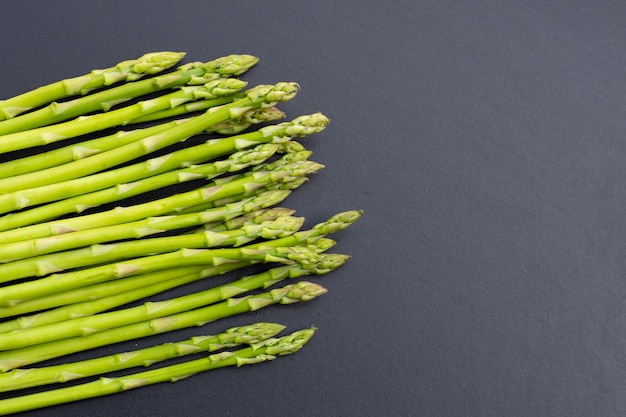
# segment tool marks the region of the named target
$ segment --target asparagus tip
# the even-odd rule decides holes
[[[270,355],[277,356],[281,356],[295,353],[303,347],[313,336],[317,330],[315,327],[303,329],[282,337],[269,339],[258,344],[265,347],[265,352]]]
[[[220,341],[225,344],[255,344],[275,336],[286,328],[283,324],[260,322],[247,325],[230,328],[220,335]]]

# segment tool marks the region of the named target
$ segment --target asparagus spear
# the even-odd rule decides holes
[[[189,101],[205,98],[213,98],[215,105],[224,104],[233,100],[229,96],[245,87],[245,82],[231,78],[218,78],[200,86],[190,86],[182,87],[175,92],[104,113],[85,116],[57,124],[9,134],[1,136],[0,145],[0,153],[2,153],[44,145],[98,131],[123,124],[127,121],[140,115],[173,107]],[[223,121],[226,117],[221,120],[217,120],[216,123]]]
[[[83,159],[55,167],[15,177],[0,179],[0,188],[5,193],[0,196],[0,213],[84,194],[120,184],[135,181],[192,165],[197,164],[263,143],[278,143],[290,140],[295,132],[300,137],[321,131],[326,125],[318,121],[315,126],[303,125],[310,119],[320,119],[319,115],[300,117],[293,121],[267,127],[256,131],[218,139],[211,139],[202,144],[186,148],[117,169],[105,170],[133,159],[138,158],[187,138],[190,132],[181,125],[174,126],[153,136]],[[271,134],[264,133],[268,127],[272,127]]]
[[[0,236],[0,241],[7,243],[54,235],[101,226],[130,222],[138,219],[165,214],[170,214],[186,207],[213,202],[228,197],[251,193],[260,188],[272,184],[290,182],[295,178],[308,175],[318,171],[323,165],[312,162],[300,162],[302,163],[287,164],[279,170],[266,172],[258,172],[252,173],[238,180],[222,185],[209,186],[136,205],[118,208],[98,213],[43,223],[34,224],[32,210],[5,216],[0,223],[0,230],[6,230]],[[132,187],[118,187],[117,198],[120,199],[132,193]],[[76,207],[72,200],[71,210],[80,212],[90,207],[80,206]],[[16,228],[20,224],[33,226]],[[40,211],[36,208],[34,213],[38,215]],[[120,197],[120,191],[127,191]],[[69,209],[62,204],[62,208]],[[51,208],[47,205],[42,207]]]
[[[236,351],[214,354],[207,357],[134,374],[115,378],[101,378],[96,381],[75,386],[56,389],[51,391],[26,395],[10,399],[0,400],[0,413],[4,415],[30,410],[96,397],[112,394],[161,382],[175,382],[201,372],[228,366],[240,366],[258,363],[274,359],[279,356],[290,354],[300,350],[305,343],[313,336],[315,328],[301,330],[281,338],[273,338]]]
[[[44,310],[48,311],[26,316],[22,316],[10,321],[0,324],[0,332],[4,332],[51,323],[103,311],[154,295],[201,279],[222,274],[252,265],[255,261],[240,261],[211,267],[200,265],[172,268],[125,278],[121,280],[109,281],[59,293],[51,294],[22,302],[9,307],[0,307],[0,317],[13,317]],[[318,236],[308,248],[321,254],[334,246],[335,242],[331,239]],[[333,262],[338,267],[343,255],[321,255],[319,259],[318,270],[329,269]],[[307,268],[311,270],[312,266],[308,264]],[[294,267],[300,267],[297,263]]]
[[[51,294],[22,302],[10,307],[0,307],[0,317],[18,317],[0,324],[1,332],[5,332],[65,320],[71,318],[80,317],[80,314],[75,314],[73,310],[78,304],[89,304],[96,312],[102,304],[99,300],[109,297],[115,296],[116,301],[113,307],[126,304],[143,298],[205,278],[222,274],[251,265],[251,261],[239,262],[210,267],[199,265],[159,270],[152,273],[142,274],[124,279],[95,284],[59,293]],[[44,310],[50,311],[26,316],[19,316]],[[109,303],[102,311],[108,309]]]
[[[11,262],[0,265],[0,282],[8,282],[22,278],[39,277],[72,269],[119,261],[154,254],[170,252],[184,248],[193,249],[241,246],[258,238],[264,238],[268,239],[287,236],[298,230],[305,220],[301,217],[285,216],[282,218],[257,224],[248,224],[239,229],[219,232],[207,231],[200,233],[142,239],[106,244],[97,244],[86,246],[71,239],[74,234],[62,235],[58,238],[69,237],[68,248],[79,248],[62,252],[49,248],[43,250],[49,254]],[[96,230],[93,239],[98,237]]]
[[[131,120],[126,124],[131,124],[142,123],[171,118],[175,118],[180,116],[209,110],[211,102],[204,100],[197,100],[197,101],[186,103],[176,107],[140,116]],[[256,124],[265,121],[277,120],[281,118],[285,117],[284,113],[275,107],[267,107],[269,108],[256,109],[245,115],[243,117],[248,120],[249,124]],[[242,130],[246,128],[245,126],[241,127],[237,126],[231,127],[231,123],[227,121],[224,127],[217,127],[212,130],[218,133],[224,131],[228,134],[236,133]],[[242,98],[243,94],[235,94],[233,98]],[[236,129],[236,132],[231,131]]]
[[[208,134],[212,132],[225,135],[232,135],[240,133],[252,126],[258,124],[275,121],[286,117],[286,114],[276,107],[264,107],[266,108],[254,109],[245,113],[236,119],[230,119],[215,125],[206,131]],[[162,114],[161,117],[166,115]],[[183,107],[187,107],[184,104]]]
[[[248,245],[243,248],[245,253],[250,253],[249,258],[243,255],[237,258],[236,249],[230,249],[230,255],[236,255],[229,261],[280,261],[285,259],[278,258],[274,259],[263,256],[270,254],[272,248],[279,248],[274,255],[285,256],[294,261],[299,262],[305,261],[307,265],[311,265],[314,261],[320,262],[320,256],[315,256],[310,253],[311,248],[307,248],[301,257],[297,252],[296,245],[307,245],[314,244],[322,238],[328,235],[345,229],[361,217],[361,211],[354,210],[336,214],[326,221],[314,225],[311,229],[297,232],[290,236],[260,243]],[[83,286],[79,279],[89,279],[88,286],[98,282],[107,282],[114,278],[118,271],[123,272],[128,266],[114,264],[86,270],[55,275],[32,282],[27,282],[6,287],[0,289],[0,299],[10,315],[11,308],[19,309],[21,304],[30,303],[36,304],[37,296],[47,296]],[[201,251],[192,253],[187,257],[185,265],[178,259],[178,255],[183,255],[185,251],[164,255],[149,257],[133,261],[135,266],[127,277],[140,271],[136,269],[138,264],[145,268],[162,269],[167,268],[165,261],[170,261],[176,266],[198,265],[197,259],[200,258],[200,264],[216,264],[210,259],[219,252],[208,250],[208,254]],[[225,263],[225,258],[218,258],[218,265]],[[229,254],[228,249],[218,253],[222,256]],[[188,262],[194,254],[198,256],[194,262]]]
[[[17,369],[0,374],[0,393],[49,384],[66,382],[72,380],[93,376],[136,367],[146,367],[170,359],[203,352],[214,352],[218,350],[235,347],[242,344],[253,345],[273,337],[284,330],[285,326],[274,323],[265,323],[261,322],[230,328],[221,333],[214,335],[196,336],[186,340],[154,346],[150,347],[82,361],[38,368],[22,369]]]
[[[164,344],[146,348],[93,359],[47,367],[26,369],[17,369],[0,374],[0,392],[14,391],[26,388],[56,383],[61,383],[76,379],[83,378],[136,367],[146,367],[158,362],[170,359],[203,352],[214,352],[218,350],[234,347],[243,344],[253,345],[275,336],[286,327],[275,323],[254,323],[252,324],[230,328],[219,334],[193,337],[182,341]]]
[[[218,78],[227,78],[235,73],[240,74],[247,70],[259,60],[255,57],[234,55],[233,56],[223,57],[205,64],[194,66],[185,65],[177,71],[135,82],[130,82],[92,94],[63,102],[54,102],[47,106],[16,118],[0,121],[0,135],[5,135],[37,128],[65,121],[86,114],[98,111],[108,111],[114,106],[138,97],[164,90],[183,86],[187,84],[204,84]]]
[[[139,300],[203,279],[223,274],[252,265],[252,261],[242,261],[210,267],[200,266],[182,267],[163,270],[106,283],[97,284],[75,290],[34,299],[9,308],[0,308],[2,316],[20,316],[14,319],[0,323],[0,333],[50,324],[105,311]],[[346,262],[348,257],[344,255],[323,254],[320,258],[320,263],[314,268],[310,265],[305,268],[298,264],[284,266],[290,269],[290,276],[295,277],[313,273],[320,274],[329,272]],[[336,244],[332,239],[322,238],[309,247],[321,254]],[[278,283],[277,274],[272,274],[271,284]],[[18,315],[40,311],[38,314]],[[303,273],[297,274],[295,269],[301,269]],[[245,285],[241,288],[249,288]]]
[[[0,164],[0,178],[15,177],[21,175],[39,171],[95,155],[157,134],[178,124],[183,123],[189,119],[180,119],[156,125],[129,131],[120,130],[111,135],[84,141],[49,151],[16,159]],[[205,129],[203,133],[216,133],[230,135],[236,134],[256,124],[274,121],[285,117],[284,113],[274,107],[269,107],[254,110],[248,113],[243,114],[240,118],[228,120]],[[207,107],[214,102],[210,99],[184,104],[176,107],[171,110],[181,109],[185,111],[191,104],[206,103]],[[158,120],[168,117],[167,111],[155,113]]]
[[[104,308],[104,310],[134,301],[211,276],[220,275],[233,270],[249,266],[252,262],[238,262],[213,267],[195,266],[167,269],[111,282],[92,285],[74,290],[42,297],[7,308],[0,307],[0,317],[18,316],[36,311],[49,310],[56,307],[85,302],[89,302],[113,295],[118,296],[114,305]],[[50,311],[30,316],[22,316],[12,320],[0,323],[0,333],[62,320],[77,316],[73,310],[74,306],[70,306],[66,314],[57,315],[56,311]],[[269,221],[284,215],[292,215],[296,211],[289,209],[283,208],[258,209],[252,215],[255,222]],[[230,230],[226,224],[230,221],[212,223],[225,227],[214,226],[215,231]],[[322,252],[328,249],[333,245],[325,245],[318,241],[315,245]]]
[[[229,206],[230,210],[225,214],[223,209],[216,208],[184,214],[174,214],[166,216],[156,216],[126,223],[108,225],[82,230],[77,230],[70,233],[63,233],[48,237],[44,237],[8,243],[0,245],[0,263],[4,263],[60,251],[77,248],[84,246],[128,239],[137,239],[167,231],[173,231],[218,221],[237,215],[256,205],[265,205],[277,202],[284,198],[284,193],[276,192],[269,192],[258,197],[244,200],[252,202],[249,204]]]
[[[34,281],[23,282],[0,288],[0,306],[9,306],[17,304],[26,300],[73,289],[88,285],[174,267],[192,265],[200,265],[215,266],[230,262],[247,261],[290,263],[297,262],[305,262],[309,259],[317,259],[308,251],[303,255],[300,247],[274,247],[267,245],[260,248],[252,244],[238,248],[198,249],[182,249],[172,252],[137,258],[131,260],[79,270],[49,275]]]
[[[108,86],[120,82],[136,81],[147,74],[153,75],[170,68],[184,57],[186,53],[178,52],[155,52],[146,54],[134,60],[123,61],[110,68],[94,70],[87,74],[55,82],[18,95],[0,102],[0,120],[8,119],[36,107],[71,96],[87,94],[93,90]]]
[[[112,203],[158,188],[159,178],[135,183],[130,186],[123,184],[106,189],[22,211],[5,215],[0,223],[0,241],[8,243],[49,236],[95,227],[99,225],[105,226],[129,222],[148,217],[180,212],[179,208],[191,205],[198,208],[188,212],[197,212],[207,209],[211,209],[229,204],[222,197],[206,200],[205,187],[141,204],[139,208],[133,207],[120,207],[93,214],[85,214],[81,217],[59,221],[54,219],[66,214],[77,213],[108,203]],[[230,202],[234,203],[262,194],[262,187],[251,192],[238,190],[238,184],[232,184],[231,191],[228,196],[233,197]],[[279,201],[288,196],[283,192]],[[190,180],[191,178],[183,176],[177,178]],[[201,210],[199,204],[206,203]],[[215,176],[207,174],[207,179]],[[91,218],[98,222],[90,223]],[[152,184],[156,184],[157,188],[153,188]],[[80,220],[86,217],[87,221]],[[219,175],[219,171],[214,174]]]
[[[260,159],[259,163],[271,156],[266,150],[271,149],[271,153],[275,153],[275,148],[269,147],[251,155],[237,153],[225,163],[212,163],[204,165],[198,165],[214,158],[234,153],[237,145],[236,138],[229,138],[220,143],[210,142],[186,148],[164,155],[119,168],[89,175],[93,171],[107,169],[107,165],[117,165],[114,156],[119,155],[121,159],[133,155],[127,147],[143,148],[141,143],[130,144],[92,157],[61,166],[19,177],[0,179],[0,183],[7,183],[6,192],[0,196],[0,213],[7,213],[15,210],[56,201],[66,200],[71,197],[92,193],[104,189],[115,189],[119,192],[125,188],[135,188],[140,180],[149,179],[143,182],[143,189],[149,190],[161,188],[165,186],[213,175],[218,172],[233,166],[233,171],[240,169],[240,165],[248,165],[247,159],[253,161]],[[25,182],[27,187],[40,183],[44,185],[21,189]],[[242,160],[241,164],[236,164],[235,160]],[[230,143],[234,147],[226,150]],[[55,182],[67,177],[66,181]],[[253,142],[245,144],[251,146]],[[145,150],[136,152],[149,152]]]
[[[214,180],[215,185],[223,186],[229,183],[237,183],[244,180],[251,175],[251,172],[256,172],[271,171],[283,169],[286,163],[306,161],[313,152],[304,149],[301,145],[295,146],[289,144],[296,144],[292,141],[288,141],[280,144],[281,147],[286,145],[298,149],[294,152],[290,152],[284,155],[280,159],[270,163],[264,163],[250,168],[249,171],[243,174],[236,174],[231,176],[218,178]],[[226,204],[245,197],[245,195],[231,195],[221,199],[202,203],[179,209],[178,213],[190,213],[204,210],[215,205]],[[264,190],[280,189],[281,190],[292,190],[297,188],[306,182],[307,178],[301,176],[292,178],[288,181],[283,181],[277,184],[270,184],[263,187]]]
[[[299,252],[308,258],[305,263],[274,268],[264,272],[205,290],[174,298],[156,302],[147,302],[141,305],[118,310],[94,314],[95,307],[82,304],[75,310],[76,314],[86,314],[83,316],[34,327],[29,327],[3,334],[0,338],[0,350],[17,349],[61,339],[88,335],[118,327],[180,313],[216,303],[224,300],[256,289],[267,288],[287,278],[299,277],[311,274],[325,274],[344,264],[349,257],[334,254],[318,257],[315,251],[299,248]],[[110,300],[101,300],[103,305]]]
[[[289,304],[311,300],[327,292],[325,288],[317,284],[304,281],[301,281],[262,293],[240,297],[232,297],[218,303],[185,312],[107,330],[83,336],[59,340],[12,350],[0,352],[0,371],[4,372],[47,360],[112,344],[130,340],[134,340],[153,335],[206,324],[213,321],[239,314],[256,311],[265,307],[276,304]]]
[[[157,188],[162,187],[166,184],[153,180],[135,182],[130,186],[123,184],[100,191],[70,198],[66,198],[57,202],[10,214],[4,216],[0,225],[0,231],[9,231],[45,221],[70,213],[80,213],[88,208],[120,200],[129,197]],[[310,115],[301,116],[283,125],[285,134],[290,136],[277,135],[273,127],[260,129],[266,137],[281,142],[292,136],[300,137],[318,132],[324,129],[328,121],[326,117],[318,113]],[[235,141],[235,147],[254,146],[252,141]],[[0,232],[0,241],[9,243],[16,240]],[[176,180],[188,178],[190,176],[176,176]],[[201,204],[197,202],[190,205]],[[160,179],[172,177],[167,176]]]

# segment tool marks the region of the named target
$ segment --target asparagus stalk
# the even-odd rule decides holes
[[[243,214],[239,216],[219,222],[204,222],[200,228],[190,230],[188,233],[193,233],[205,231],[219,232],[238,229],[249,223],[256,224],[268,221],[273,221],[278,219],[283,216],[293,216],[296,210],[283,207],[273,207],[269,208],[259,209],[249,213]]]
[[[131,144],[76,162],[19,177],[0,179],[0,183],[9,183],[4,194],[0,195],[0,213],[7,213],[15,210],[66,199],[72,197],[91,193],[104,189],[115,189],[119,193],[126,188],[135,188],[140,180],[148,179],[140,189],[151,190],[178,183],[212,176],[217,172],[233,166],[233,171],[240,169],[242,164],[250,165],[247,159],[259,163],[271,156],[266,150],[276,151],[271,147],[260,150],[251,156],[238,153],[225,163],[213,163],[199,166],[197,165],[211,159],[234,153],[237,143],[235,138],[230,138],[221,143],[211,142],[182,149],[165,155],[115,169],[89,175],[93,171],[99,171],[107,168],[107,165],[117,165],[114,158],[106,157],[119,155],[120,159],[131,155],[130,149],[124,149],[131,146],[141,149],[142,143]],[[13,189],[19,189],[26,182],[26,187],[40,183],[44,185],[9,192]],[[233,148],[223,150],[232,143]],[[242,160],[241,164],[234,163],[237,159]],[[60,182],[64,177],[69,179]],[[130,151],[124,155],[124,150]],[[252,145],[246,141],[246,145]]]
[[[32,315],[23,316],[0,324],[0,332],[6,332],[25,328],[29,328],[105,311],[135,301],[202,279],[222,274],[252,265],[254,261],[240,261],[211,267],[203,266],[191,266],[168,269],[88,286],[65,292],[52,294],[26,301],[10,307],[0,307],[0,317],[14,317],[38,311],[49,310]],[[330,270],[333,263],[338,267],[343,258],[343,262],[348,259],[342,255],[321,255],[317,266],[318,274],[325,268]],[[319,238],[308,248],[321,254],[336,244],[332,239],[324,238]],[[292,268],[303,267],[296,263]],[[309,265],[306,269],[310,271],[314,269]]]
[[[83,243],[78,243],[71,240],[67,246],[79,248],[62,252],[51,249],[45,250],[48,254],[7,263],[0,265],[0,282],[8,282],[22,278],[39,277],[72,269],[85,267],[155,254],[170,252],[182,249],[195,249],[225,247],[239,247],[258,238],[269,239],[288,236],[298,230],[304,222],[304,218],[300,217],[285,216],[279,219],[255,224],[248,224],[239,229],[218,232],[208,231],[197,233],[126,241],[107,244],[96,244],[84,247]],[[58,236],[72,238],[73,234]]]
[[[43,170],[95,155],[160,133],[178,124],[183,123],[189,119],[180,119],[144,128],[128,131],[120,130],[111,135],[88,140],[75,144],[5,162],[0,164],[0,178],[14,177]],[[228,135],[234,135],[256,124],[274,121],[285,117],[284,113],[275,107],[256,109],[236,119],[231,119],[207,128],[203,133],[216,133]],[[185,109],[193,104],[201,103],[209,106],[214,103],[213,100],[200,100],[196,102],[192,102],[175,107],[171,110]],[[158,120],[168,118],[167,111],[155,113]]]
[[[325,288],[317,284],[305,281],[300,281],[289,285],[262,293],[240,297],[232,297],[221,302],[185,312],[119,327],[83,336],[59,340],[7,351],[0,352],[0,371],[3,372],[67,355],[130,340],[135,340],[153,335],[206,324],[224,318],[239,314],[256,311],[262,308],[277,304],[289,304],[311,300],[327,292]]]
[[[225,135],[234,135],[242,132],[254,125],[268,122],[272,122],[286,117],[286,114],[276,107],[267,107],[265,108],[255,109],[245,113],[237,119],[230,119],[215,125],[206,131],[208,133],[212,133],[212,132]]]
[[[67,320],[34,327],[25,328],[2,334],[0,341],[0,350],[17,349],[61,339],[88,335],[114,328],[167,316],[214,304],[229,298],[257,289],[266,288],[287,278],[299,277],[311,274],[324,274],[344,264],[348,258],[344,255],[334,255],[322,256],[314,260],[307,260],[308,264],[287,265],[283,268],[277,268],[202,291],[158,302],[147,302],[139,306],[95,314],[91,312],[86,313],[81,309],[92,310],[94,306],[79,305],[77,312],[87,315]],[[101,304],[109,300],[104,299]]]
[[[75,310],[75,304],[85,302],[91,306],[96,305],[93,301],[116,294],[116,300],[113,305],[100,309],[90,310],[90,312],[97,312],[129,303],[177,287],[208,277],[219,275],[248,266],[252,263],[247,261],[226,264],[215,267],[193,266],[163,270],[111,282],[93,285],[57,294],[37,298],[33,300],[24,302],[9,308],[0,308],[0,317],[19,316],[36,311],[49,310],[48,312],[29,316],[22,316],[12,320],[0,323],[0,333],[28,327],[55,322],[79,316]],[[253,215],[255,222],[269,221],[283,215],[292,215],[294,210],[282,208],[260,210]],[[314,246],[321,252],[328,250],[333,245],[325,245],[317,241]],[[50,309],[60,306],[70,306],[65,313],[58,312],[63,308]],[[218,231],[232,230],[228,228],[215,227]],[[216,224],[225,225],[227,221]]]
[[[85,116],[53,125],[8,134],[1,136],[0,147],[0,153],[4,153],[48,144],[90,133],[112,127],[121,125],[140,115],[173,107],[189,101],[205,98],[214,98],[216,105],[227,103],[233,99],[229,96],[245,87],[245,82],[231,78],[218,78],[200,86],[190,86],[182,87],[175,92],[104,113]],[[214,123],[218,123],[228,118],[226,117]]]
[[[266,246],[259,248],[254,245],[249,245],[238,248],[199,249],[182,249],[172,252],[137,258],[131,260],[79,270],[49,275],[34,281],[23,282],[0,288],[0,305],[9,306],[17,304],[26,300],[69,290],[96,283],[109,281],[158,270],[181,266],[196,265],[215,266],[230,262],[247,261],[290,263],[297,262],[309,262],[309,259],[315,259],[310,250],[303,254],[299,252],[303,248]]]
[[[301,330],[281,338],[273,338],[236,351],[213,354],[203,358],[116,378],[100,378],[99,380],[70,387],[61,388],[45,392],[26,395],[10,399],[0,400],[0,414],[9,414],[51,406],[89,398],[103,396],[162,382],[175,382],[188,377],[197,373],[228,366],[240,366],[258,363],[296,352],[313,336],[315,328]]]
[[[167,184],[158,181],[172,176],[166,176],[159,179],[133,182],[131,186],[123,184],[99,191],[61,200],[57,202],[6,215],[2,217],[0,224],[0,231],[9,231],[31,225],[53,219],[60,216],[72,213],[80,213],[86,209],[137,195],[141,193],[165,186]],[[263,134],[275,141],[281,142],[288,137],[296,136],[300,137],[318,132],[324,129],[328,121],[326,117],[318,113],[299,117],[283,125],[285,134],[290,136],[275,135],[273,126],[271,129],[262,128]],[[248,141],[235,141],[235,147],[255,146],[248,136]],[[16,240],[0,232],[0,241],[9,243]],[[190,178],[190,176],[176,176],[176,180]],[[189,205],[200,204],[200,201]],[[162,211],[161,215],[169,211]],[[21,230],[16,233],[21,234]]]
[[[167,129],[185,121],[186,120],[182,119],[148,127],[144,129],[137,129],[133,131],[118,131],[113,134],[98,138],[81,142],[52,150],[31,155],[16,159],[11,159],[5,162],[0,163],[0,178],[17,177],[27,174],[33,174],[49,168],[61,165],[89,157],[98,153],[131,143],[135,142],[141,139],[158,134]]]
[[[189,212],[197,212],[207,209],[213,209],[227,204],[222,197],[206,200],[205,187],[140,204],[138,208],[134,206],[110,209],[96,214],[85,214],[81,217],[68,219],[61,221],[53,220],[65,214],[82,213],[86,210],[108,203],[112,203],[157,189],[160,184],[161,177],[135,183],[130,186],[120,185],[91,193],[33,208],[29,210],[8,214],[2,217],[0,224],[0,241],[8,243],[49,236],[96,227],[96,225],[105,226],[129,222],[148,217],[180,212],[181,203],[184,207],[191,205],[199,208]],[[233,197],[230,202],[234,203],[262,194],[262,187],[251,192],[238,192],[237,184],[232,184],[232,191],[228,196]],[[213,175],[206,174],[208,179],[222,173],[218,171]],[[288,197],[284,192],[278,201]],[[187,176],[177,177],[188,180],[192,179]],[[98,223],[89,223],[92,218]],[[200,211],[200,203],[205,203]],[[86,217],[87,221],[80,220]]]
[[[72,100],[61,102],[54,102],[47,106],[16,118],[0,121],[0,135],[5,135],[37,128],[65,121],[86,114],[98,111],[108,112],[112,107],[138,97],[157,92],[190,84],[204,84],[219,78],[226,78],[232,75],[232,67],[238,68],[235,72],[239,74],[244,72],[258,61],[254,56],[234,56],[223,57],[205,64],[196,66],[185,65],[177,71],[135,82],[125,83],[118,86]],[[223,68],[227,68],[224,74]]]
[[[294,142],[288,141],[280,144],[281,147],[286,146],[294,147],[297,151],[288,153],[278,160],[270,163],[264,163],[250,168],[249,172],[242,174],[237,174],[230,176],[217,178],[213,182],[217,185],[223,186],[231,182],[235,183],[244,180],[251,175],[251,171],[260,172],[278,170],[282,169],[286,164],[306,161],[313,152],[306,150],[299,144],[296,146],[289,144],[297,144]],[[178,210],[179,213],[189,213],[201,211],[214,206],[214,205],[227,204],[231,202],[245,197],[245,195],[231,195],[221,199],[194,205]],[[302,176],[292,178],[288,181],[284,181],[276,184],[270,184],[264,187],[263,190],[271,190],[275,189],[286,190],[292,190],[297,188],[306,182],[307,178]]]
[[[289,182],[296,178],[316,172],[324,166],[313,162],[300,162],[302,163],[287,164],[279,170],[266,172],[256,172],[235,181],[226,184],[209,186],[136,205],[121,207],[98,213],[43,223],[35,224],[30,210],[25,212],[3,217],[0,223],[0,230],[5,230],[0,236],[0,241],[7,243],[54,235],[106,225],[119,224],[158,215],[170,214],[186,207],[195,206],[212,202],[228,197],[251,193],[260,188],[272,184]],[[72,205],[73,211],[80,212],[89,207]],[[33,226],[15,229],[18,223]],[[123,198],[118,195],[118,199]]]
[[[301,118],[294,121],[273,126],[256,131],[219,139],[211,139],[202,144],[186,148],[167,154],[120,168],[97,173],[95,173],[145,155],[185,139],[189,136],[189,130],[182,125],[175,126],[159,134],[96,155],[67,164],[20,176],[0,179],[0,188],[5,192],[0,197],[0,213],[6,213],[14,210],[80,195],[121,184],[135,181],[203,162],[263,143],[279,143],[292,139],[286,132],[296,132],[300,137],[320,131],[326,126],[320,122],[315,127],[303,126]],[[170,174],[168,185],[175,183],[179,175]],[[203,175],[190,172],[181,176],[194,178]],[[316,115],[303,117],[305,119],[320,118]],[[271,134],[264,133],[270,129]]]
[[[237,116],[207,128],[203,133],[212,133],[228,135],[233,135],[241,132],[253,125],[270,122],[273,122],[286,117],[285,113],[276,107],[269,107],[265,107],[252,109]],[[187,118],[193,114],[198,115],[202,112],[218,106],[213,106],[211,100],[197,100],[168,109],[149,114],[129,121],[127,125],[156,121],[161,121],[167,119],[177,119],[173,121],[181,121],[187,119],[175,117],[183,115]],[[245,97],[243,93],[233,95],[232,99]]]
[[[184,57],[186,53],[178,52],[156,52],[145,54],[137,59],[123,61],[109,68],[96,70],[84,75],[55,82],[18,95],[0,102],[0,120],[9,119],[33,108],[65,98],[77,95],[84,95],[94,90],[120,83],[138,80],[146,75],[153,75],[168,69],[172,67]]]
[[[250,200],[250,204],[233,206],[225,216],[223,209],[212,209],[191,213],[156,217],[152,217],[132,222],[77,231],[69,233],[0,245],[0,255],[3,262],[12,262],[18,260],[95,244],[132,239],[137,239],[168,231],[173,231],[201,225],[223,220],[249,209],[255,205],[264,205],[277,200],[272,197],[282,198],[281,193],[272,192]]]
[[[198,336],[182,341],[164,344],[146,348],[93,359],[47,367],[24,369],[17,369],[0,374],[0,392],[6,392],[55,383],[61,383],[77,379],[138,367],[146,367],[170,359],[203,352],[214,352],[218,350],[235,347],[242,344],[253,345],[273,337],[284,330],[285,326],[274,323],[254,323],[249,325],[234,327],[216,335]]]
[[[143,268],[145,272],[161,269],[165,269],[170,265],[176,266],[201,265],[211,265],[218,266],[226,262],[228,258],[232,261],[285,261],[285,256],[291,261],[304,263],[310,265],[315,262],[320,262],[320,256],[311,254],[311,248],[306,248],[302,254],[298,254],[298,245],[308,245],[315,244],[322,238],[330,234],[344,230],[360,218],[362,213],[359,209],[336,214],[326,221],[314,225],[311,229],[294,233],[290,236],[250,245],[240,248],[244,252],[237,257],[236,249],[231,249],[196,251],[181,251],[168,254],[142,258],[132,261],[133,266],[129,269],[128,264],[113,264],[81,271],[69,272],[40,279],[36,281],[17,284],[0,289],[0,301],[10,312],[12,308],[18,309],[21,303],[36,303],[36,298],[101,282],[107,282],[126,271],[129,277],[138,273]],[[276,253],[271,253],[273,248],[279,249]],[[274,255],[278,258],[267,257],[263,255]],[[219,256],[215,265],[215,255]],[[80,283],[86,279],[88,283]],[[227,254],[232,257],[226,258]]]
[[[26,301],[10,307],[0,307],[0,317],[18,317],[0,324],[1,332],[4,332],[51,323],[82,316],[73,312],[73,308],[79,304],[88,303],[97,311],[103,311],[109,308],[99,309],[100,302],[93,302],[107,297],[116,296],[116,304],[110,308],[145,298],[158,293],[209,277],[219,275],[251,265],[252,261],[239,262],[210,267],[199,265],[160,270],[152,273],[142,274],[124,279],[95,284],[59,293],[51,294]],[[26,316],[27,314],[44,310],[50,311]]]
[[[49,384],[66,382],[72,380],[138,367],[146,367],[170,359],[203,352],[214,352],[218,350],[230,348],[243,344],[253,345],[273,337],[284,330],[285,326],[274,323],[253,323],[253,324],[230,328],[219,334],[193,337],[189,339],[155,346],[82,361],[38,368],[24,369],[17,369],[0,374],[0,393]]]

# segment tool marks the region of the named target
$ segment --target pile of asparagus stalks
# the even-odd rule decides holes
[[[325,274],[343,265],[349,256],[329,252],[336,242],[329,236],[350,226],[362,215],[359,210],[341,212],[312,227],[281,203],[323,165],[310,160],[311,153],[298,140],[322,131],[330,120],[319,112],[290,119],[276,106],[295,97],[300,87],[291,81],[250,87],[239,77],[259,61],[250,55],[229,55],[207,62],[180,63],[185,53],[157,52],[31,90],[0,102],[0,393],[0,416],[115,393],[161,382],[171,382],[210,369],[258,363],[296,352],[311,338],[316,328],[305,328],[281,337],[284,326],[277,323],[254,323],[198,335],[186,340],[176,340],[176,331],[275,305],[309,301],[327,292],[325,288],[302,277]],[[172,342],[99,357],[100,348],[172,331]],[[211,283],[209,277],[235,277],[220,285]],[[80,362],[64,358],[82,351]],[[190,284],[205,281],[202,291]],[[164,296],[176,290],[176,297]]]

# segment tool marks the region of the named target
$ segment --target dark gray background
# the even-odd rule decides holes
[[[337,237],[336,251],[353,255],[349,265],[319,280],[330,292],[312,303],[270,309],[208,325],[208,332],[261,319],[283,322],[292,330],[316,324],[319,333],[301,352],[269,364],[207,373],[187,380],[26,414],[34,416],[436,416],[623,416],[626,412],[626,315],[625,311],[626,279],[626,3],[618,0],[464,1],[457,0],[349,1],[0,1],[0,97],[7,97],[43,84],[157,50],[187,51],[186,61],[207,60],[235,52],[259,55],[261,63],[242,78],[253,84],[297,80],[303,89],[295,100],[282,107],[290,117],[321,110],[333,120],[326,131],[304,142],[326,168],[285,202],[313,224],[341,210],[365,209],[364,219]]]

